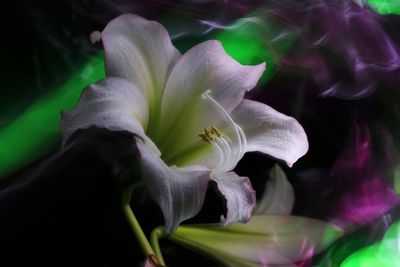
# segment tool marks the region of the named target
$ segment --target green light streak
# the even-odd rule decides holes
[[[4,127],[0,129],[0,177],[4,176],[16,169],[42,156],[52,148],[57,147],[59,144],[61,134],[59,129],[60,111],[67,109],[73,108],[77,101],[83,88],[88,84],[96,81],[104,77],[103,55],[97,55],[71,75],[70,79],[56,91],[47,94],[34,103],[22,114],[16,119]]]
[[[389,228],[381,242],[374,244],[359,250],[355,252],[348,257],[344,260],[340,267],[387,267],[400,266],[400,221],[397,221]]]
[[[266,71],[261,78],[261,82],[265,82],[272,78],[277,69],[278,63],[282,55],[284,55],[293,44],[297,36],[297,35],[289,31],[284,32],[282,27],[272,19],[258,11],[252,16],[238,20],[227,29],[217,34],[214,38],[221,41],[222,44],[227,53],[242,64],[249,65],[253,65],[265,62],[267,63]]]
[[[373,9],[378,13],[382,15],[393,14],[395,14],[400,15],[400,1],[398,0],[366,0],[366,3]]]

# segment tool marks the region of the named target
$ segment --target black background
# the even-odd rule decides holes
[[[139,266],[144,258],[120,210],[118,183],[127,173],[136,156],[135,146],[131,134],[122,132],[118,133],[92,128],[81,133],[63,152],[57,147],[44,157],[5,178],[0,194],[0,266],[40,265],[45,266]],[[163,2],[151,1],[145,4],[141,1],[14,1],[2,8],[2,58],[0,112],[0,125],[5,125],[19,114],[36,99],[49,90],[54,90],[68,78],[68,74],[97,51],[101,47],[91,45],[88,36],[93,30],[101,30],[110,19],[121,13],[131,12],[154,19],[164,12],[190,13],[190,5],[183,2],[176,5]],[[303,74],[295,75],[279,72],[269,85],[270,91],[259,90],[252,97],[298,119],[307,132],[310,144],[310,152],[290,169],[283,167],[295,189],[296,199],[294,214],[330,220],[338,216],[335,206],[344,192],[351,192],[357,181],[339,179],[331,174],[331,168],[347,146],[351,145],[354,126],[361,121],[367,124],[371,132],[374,149],[374,160],[379,167],[390,173],[393,167],[386,162],[387,145],[384,133],[395,136],[399,132],[397,121],[397,105],[400,95],[395,91],[381,91],[363,100],[344,100],[318,97],[319,92],[309,76]],[[236,172],[251,179],[258,196],[263,192],[267,171],[276,161],[260,154],[251,153],[246,155],[236,168]],[[134,192],[132,203],[133,209],[146,232],[164,223],[159,209],[143,188]],[[161,241],[163,253],[169,266],[220,266],[216,262],[208,260],[168,241]],[[189,222],[216,222],[224,209],[221,199],[216,193],[214,185],[210,184],[205,205],[199,215]],[[365,235],[356,248],[379,238],[385,230],[379,220],[359,230]],[[209,3],[195,6],[201,11],[211,7],[213,11],[221,7],[217,4]],[[400,214],[394,209],[390,214],[395,218]],[[258,6],[256,1],[248,9]],[[398,140],[393,138],[396,146]]]

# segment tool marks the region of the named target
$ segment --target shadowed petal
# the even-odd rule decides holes
[[[212,174],[212,179],[217,183],[218,189],[224,197],[226,201],[227,212],[226,217],[221,216],[221,222],[225,225],[238,222],[243,223],[248,222],[251,216],[251,213],[255,205],[256,201],[255,192],[252,187],[250,180],[246,177],[241,177],[233,172],[225,173]]]
[[[154,21],[150,21],[138,16],[130,14],[125,14],[111,21],[105,28],[102,33],[102,40],[104,45],[106,70],[107,76],[114,76],[124,78],[132,81],[142,90],[145,97],[149,104],[150,110],[157,109],[161,102],[161,96],[168,73],[180,56],[179,52],[172,44],[167,31],[162,25]]]
[[[116,78],[106,78],[85,88],[75,109],[62,112],[62,115],[60,127],[62,131],[63,141],[63,146],[68,139],[75,131],[93,126],[104,128],[115,131],[121,131],[125,130],[138,135],[142,138],[157,151],[151,140],[147,138],[144,132],[148,119],[148,115],[147,104],[140,90],[132,83],[124,79]]]
[[[295,161],[306,153],[308,149],[308,144],[307,137],[301,125],[293,118],[278,112],[265,104],[250,100],[245,99],[236,109],[232,111],[231,115],[233,119],[243,130],[247,139],[247,151],[259,151],[281,160],[285,161],[288,166],[292,166]]]
[[[143,180],[147,187],[151,195],[160,206],[165,219],[166,228],[167,232],[174,231],[181,222],[192,217],[197,214],[202,207],[210,176],[210,171],[200,166],[193,165],[184,168],[168,167],[154,151],[138,140],[137,145],[141,155],[140,164]]]
[[[291,185],[287,179],[285,174],[281,168],[277,163],[270,172],[270,180],[266,184],[265,190],[261,198],[258,202],[253,214],[268,215],[290,215],[292,211],[294,204],[294,191]]]

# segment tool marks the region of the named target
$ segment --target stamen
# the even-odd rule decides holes
[[[211,132],[206,129],[208,128],[204,128],[204,131],[205,135],[209,136],[210,137],[211,137],[210,133]]]
[[[221,137],[221,133],[216,127],[212,126],[211,129],[211,133],[217,136],[217,137]]]
[[[247,141],[244,133],[240,126],[235,123],[230,116],[218,102],[210,96],[210,89],[201,95],[205,99],[210,100],[214,107],[221,111],[224,116],[225,121],[227,125],[232,131],[233,136],[231,138],[219,130],[215,126],[211,126],[209,129],[205,128],[203,133],[199,134],[202,140],[214,146],[214,147],[219,153],[223,152],[219,156],[220,160],[220,164],[217,165],[215,169],[217,171],[228,171],[233,169],[237,163],[243,156],[246,151],[247,147]]]
[[[212,143],[210,142],[214,139],[212,137],[206,134],[199,134],[198,136],[204,141],[210,144]]]
[[[214,148],[216,148],[217,149],[219,153],[218,152],[219,160],[219,164],[216,166],[225,166],[227,160],[226,155],[227,155],[229,151],[229,147],[223,142],[222,141],[222,140],[218,138],[218,139],[215,140],[214,144]]]
[[[223,137],[217,139],[221,142],[225,149],[224,160],[222,164],[221,164],[219,168],[222,170],[223,170],[230,167],[227,166],[229,166],[228,164],[231,162],[232,156],[232,149],[231,151],[232,142],[228,136],[224,135]]]
[[[214,138],[218,138],[221,137],[221,132],[217,130],[214,126],[212,126],[209,131],[207,128],[204,128],[204,133],[198,134],[199,137],[204,141],[208,143],[212,143],[211,142],[209,142],[214,140]]]
[[[232,155],[231,147],[232,143],[232,142],[229,137],[223,134],[214,126],[211,126],[209,131],[207,128],[204,128],[204,133],[202,133],[198,135],[201,139],[209,144],[214,146],[218,151],[219,159],[220,161],[218,165],[220,168],[224,168],[226,164],[230,162]]]

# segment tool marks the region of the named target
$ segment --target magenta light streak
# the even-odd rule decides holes
[[[370,133],[367,125],[364,124],[360,125],[355,125],[352,139],[348,147],[344,149],[344,150],[332,169],[332,175],[337,176],[346,175],[342,172],[356,171],[355,170],[361,171],[365,168],[371,167],[372,163],[372,143]]]
[[[360,124],[355,126],[352,137],[348,144],[344,149],[341,155],[334,165],[331,173],[338,181],[339,185],[345,185],[348,187],[345,193],[339,197],[338,203],[334,203],[338,212],[336,216],[342,223],[346,223],[361,225],[369,223],[389,210],[399,203],[399,199],[392,187],[387,172],[375,162],[372,141],[369,129],[366,124]]]
[[[297,52],[285,58],[281,63],[285,66],[292,67],[304,70],[311,76],[320,90],[322,96],[327,96],[351,99],[366,97],[382,87],[392,87],[396,88],[400,81],[400,50],[397,37],[389,34],[385,27],[388,22],[385,17],[381,16],[365,6],[358,5],[352,1],[342,0],[344,1],[319,1],[314,5],[299,6],[298,11],[294,12],[285,7],[281,9],[279,15],[287,19],[301,31],[301,39],[297,46]]]
[[[371,222],[398,204],[399,204],[399,200],[394,190],[383,183],[381,177],[375,177],[360,184],[350,192],[348,192],[343,196],[339,205],[341,207],[340,219],[350,223],[361,225],[366,224]]]

